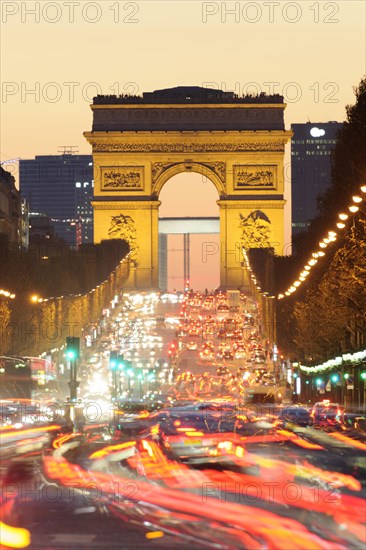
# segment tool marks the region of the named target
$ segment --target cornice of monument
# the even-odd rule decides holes
[[[219,152],[264,151],[283,152],[284,145],[288,142],[292,135],[292,131],[281,130],[259,131],[171,131],[159,132],[155,131],[123,132],[108,132],[102,131],[84,132],[84,136],[93,147],[93,152],[126,152],[179,153],[192,152]]]

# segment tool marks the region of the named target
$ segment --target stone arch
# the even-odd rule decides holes
[[[208,178],[214,185],[218,195],[220,226],[220,283],[222,287],[237,288],[244,285],[242,244],[271,244],[277,254],[282,254],[284,245],[284,149],[293,132],[285,130],[284,115],[285,104],[282,95],[237,97],[234,93],[197,87],[182,87],[144,93],[140,96],[97,96],[93,102],[93,128],[83,134],[93,147],[94,171],[94,242],[110,238],[118,231],[135,242],[138,253],[138,265],[131,270],[128,285],[132,288],[156,288],[158,284],[159,260],[159,232],[158,228],[159,196],[165,183],[176,174],[194,172]],[[267,215],[270,225],[262,216]]]
[[[177,174],[185,172],[190,173],[195,172],[203,175],[213,183],[217,191],[219,198],[223,199],[226,195],[226,186],[225,177],[226,167],[224,162],[218,162],[213,163],[195,162],[176,162],[166,163],[154,162],[152,168],[152,196],[154,199],[158,199],[161,191],[167,181]]]

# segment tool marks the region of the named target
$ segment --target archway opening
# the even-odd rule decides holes
[[[159,243],[160,247],[159,278],[161,288],[168,290],[185,290],[187,273],[190,288],[201,290],[217,288],[220,283],[220,261],[219,208],[216,202],[219,198],[215,185],[205,176],[201,174],[184,172],[173,176],[166,182],[158,197],[162,204],[159,209]],[[186,220],[170,221],[166,218],[186,218]],[[201,228],[209,233],[197,233]],[[167,257],[164,257],[164,249],[167,249]],[[187,252],[189,259],[187,266]]]

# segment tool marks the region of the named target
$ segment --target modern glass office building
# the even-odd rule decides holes
[[[76,246],[83,243],[93,242],[93,213],[91,202],[93,195],[93,168],[91,155],[64,154],[37,156],[31,160],[20,160],[20,169],[19,184],[22,197],[28,201],[30,212],[48,215],[54,225],[57,236],[71,246]]]
[[[325,191],[331,185],[331,154],[335,146],[338,130],[342,128],[343,124],[338,122],[292,124],[291,128],[294,134],[291,143],[291,168],[292,190],[292,235],[306,230],[312,219],[317,215],[317,197]]]

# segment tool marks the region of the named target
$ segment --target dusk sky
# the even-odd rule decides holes
[[[286,128],[295,122],[345,120],[345,104],[354,102],[353,86],[357,85],[365,71],[365,2],[349,0],[332,2],[312,1],[203,2],[194,0],[177,2],[134,1],[130,2],[1,2],[1,67],[2,92],[1,105],[1,161],[16,158],[30,158],[42,154],[57,154],[60,145],[76,145],[80,153],[90,153],[91,149],[81,133],[91,129],[92,115],[89,105],[95,94],[139,93],[180,85],[212,86],[240,93],[276,92],[283,94],[287,105],[285,112]],[[161,215],[217,215],[216,192],[208,183],[200,186],[202,177],[182,175],[163,189]],[[188,189],[194,190],[196,196],[183,192]],[[7,170],[15,172],[14,166],[6,165]]]

